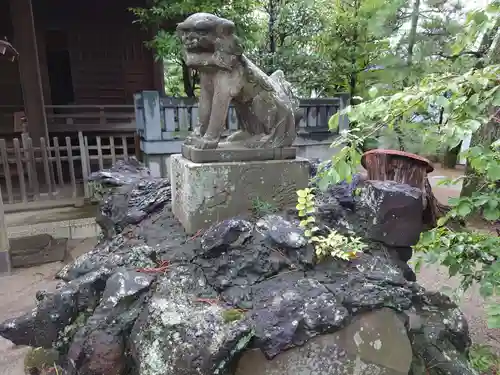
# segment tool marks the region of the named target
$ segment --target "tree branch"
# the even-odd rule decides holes
[[[462,56],[470,55],[475,57],[477,58],[481,58],[484,56],[484,52],[474,51],[462,51],[462,52],[452,55],[448,55],[443,53],[439,53],[435,55],[448,59],[453,60],[455,60]]]

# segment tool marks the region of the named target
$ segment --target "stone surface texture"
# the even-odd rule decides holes
[[[468,326],[462,313],[449,298],[439,293],[427,291],[409,277],[400,259],[393,257],[388,244],[366,238],[367,249],[363,254],[348,262],[330,258],[319,261],[312,247],[305,239],[292,212],[268,215],[253,221],[236,217],[216,223],[198,237],[187,235],[173,215],[168,189],[160,196],[155,189],[160,183],[147,185],[149,190],[137,188],[142,181],[132,183],[132,189],[142,192],[142,199],[118,201],[128,213],[153,197],[159,204],[138,222],[127,225],[111,239],[103,238],[92,251],[81,256],[58,272],[59,284],[52,292],[39,291],[36,295],[37,305],[34,309],[0,323],[0,335],[16,344],[57,348],[60,354],[57,373],[67,375],[204,375],[297,374],[301,375],[330,374],[385,374],[474,375],[467,362],[467,352],[470,345]],[[335,195],[329,197],[330,211],[336,214],[330,223],[341,223],[335,228],[341,231],[348,227],[357,231],[370,225],[373,219],[362,194],[353,196],[353,209],[345,209],[338,201],[334,212]]]
[[[227,148],[221,149],[198,149],[184,144],[181,151],[182,155],[187,159],[196,163],[217,162],[259,161],[266,160],[277,160],[296,159],[297,149],[293,147],[269,148],[235,148],[231,149]]]
[[[423,216],[418,214],[421,212],[422,200],[422,191],[418,189],[405,184],[400,184],[393,181],[370,181],[365,184],[362,199],[372,211],[370,216],[373,217],[372,225],[366,236],[370,238],[384,243],[391,246],[400,247],[411,246],[415,245],[418,241],[423,228]]]
[[[215,163],[194,163],[184,158],[180,154],[171,156],[172,205],[174,214],[183,225],[186,231],[193,234],[219,221],[248,212],[252,207],[252,203],[257,199],[271,203],[278,208],[296,204],[296,190],[307,187],[309,176],[309,163],[306,159]]]
[[[197,149],[236,148],[275,148],[290,147],[296,138],[296,122],[295,115],[300,101],[294,95],[290,84],[285,80],[283,72],[279,70],[268,76],[248,59],[243,52],[243,47],[235,32],[235,24],[229,20],[205,13],[197,13],[190,16],[178,25],[177,30],[183,46],[184,60],[188,67],[196,69],[200,76],[199,122],[190,136],[184,142]],[[240,130],[223,142],[219,142],[222,134],[226,129],[226,117],[231,102],[237,114]]]
[[[236,368],[235,375],[335,375],[348,374],[371,375],[407,375],[410,370],[413,358],[412,347],[405,328],[404,321],[393,311],[386,308],[372,312],[364,313],[356,318],[343,330],[313,338],[302,346],[282,353],[272,360],[267,361],[260,350],[250,350],[244,353]]]

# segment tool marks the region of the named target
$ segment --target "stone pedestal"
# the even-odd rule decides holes
[[[290,160],[277,160],[229,162],[195,163],[178,154],[171,157],[170,170],[170,175],[172,186],[172,202],[173,212],[188,233],[195,233],[199,230],[206,228],[218,221],[238,215],[248,213],[252,207],[252,203],[257,199],[270,203],[279,208],[296,204],[296,190],[307,187],[309,178],[309,161],[301,158]]]

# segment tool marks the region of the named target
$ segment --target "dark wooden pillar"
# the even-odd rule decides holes
[[[153,71],[154,89],[160,93],[160,96],[164,96],[165,94],[164,67],[164,63],[162,59],[156,60],[155,57],[155,52],[151,50],[153,58]],[[158,28],[154,26],[151,31],[151,39],[157,34]]]
[[[19,53],[19,66],[21,83],[22,87],[25,111],[28,119],[28,131],[34,142],[39,142],[39,138],[47,135],[47,122],[45,113],[43,93],[38,53],[36,33],[31,0],[10,0],[10,9],[14,34],[14,43]]]
[[[164,65],[162,60],[159,60],[154,62],[154,89],[158,91],[159,91],[160,95],[161,96],[165,95],[165,91],[164,72]]]

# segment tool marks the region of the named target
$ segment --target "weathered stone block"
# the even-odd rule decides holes
[[[401,184],[394,181],[366,181],[361,199],[370,212],[373,219],[372,224],[368,229],[368,238],[382,242],[390,246],[402,247],[411,246],[417,243],[423,227],[422,217],[423,213],[422,196],[422,190],[405,184]]]
[[[208,227],[215,222],[248,212],[252,207],[252,203],[256,198],[279,207],[294,205],[296,201],[296,190],[307,187],[309,176],[309,162],[305,159],[298,158],[293,160],[276,160],[241,162],[193,163],[180,155],[173,155],[171,159],[170,172],[172,187],[172,202],[173,212],[188,233],[194,233],[201,229]]]

